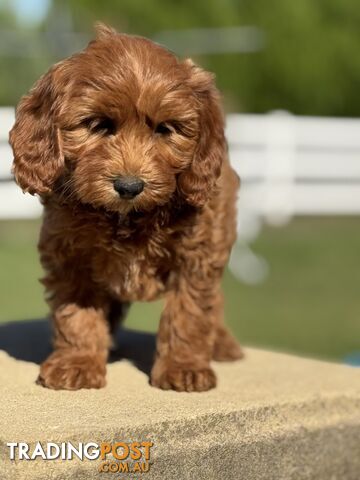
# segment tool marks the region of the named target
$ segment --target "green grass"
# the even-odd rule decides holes
[[[266,258],[270,266],[270,273],[265,282],[257,286],[248,286],[238,282],[228,271],[225,276],[224,283],[227,323],[239,339],[244,343],[263,347],[281,349],[297,353],[338,359],[350,352],[360,349],[360,260],[359,256],[360,220],[356,218],[297,219],[284,228],[265,228],[253,247],[254,251]],[[0,222],[0,322],[45,316],[47,308],[42,299],[42,287],[37,281],[41,274],[36,251],[36,241],[39,224],[35,222]],[[126,325],[131,328],[149,331],[156,331],[161,310],[161,301],[153,304],[137,304],[132,307]]]

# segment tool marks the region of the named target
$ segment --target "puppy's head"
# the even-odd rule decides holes
[[[223,118],[218,95],[211,75],[193,64],[190,60],[180,61],[170,52],[147,39],[119,34],[105,26],[98,26],[96,40],[92,41],[85,50],[53,66],[20,101],[16,114],[16,122],[10,134],[10,140],[14,153],[14,175],[22,189],[33,194],[50,195],[56,188],[71,200],[124,213],[134,210],[146,211],[168,202],[174,194],[182,196],[187,202],[195,206],[202,206],[210,196],[220,172],[225,149]]]

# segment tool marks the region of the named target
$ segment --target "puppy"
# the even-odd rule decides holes
[[[17,182],[24,192],[39,195],[44,206],[44,217],[39,243],[41,262],[46,273],[44,280],[54,328],[54,351],[40,367],[39,383],[53,389],[101,388],[105,385],[106,365],[113,330],[131,302],[153,300],[165,295],[165,306],[160,321],[155,358],[150,377],[152,386],[180,391],[206,391],[216,385],[216,377],[210,365],[211,360],[233,360],[242,357],[241,348],[224,326],[221,278],[236,234],[235,207],[238,178],[229,164],[224,133],[224,121],[218,93],[212,75],[198,67],[190,60],[180,61],[168,50],[144,38],[120,34],[103,25],[98,25],[96,39],[83,51],[54,65],[21,100],[16,110],[16,122],[10,133],[10,141],[14,154],[13,171]]]

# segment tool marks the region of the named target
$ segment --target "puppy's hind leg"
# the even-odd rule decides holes
[[[220,307],[218,310],[218,315],[216,329],[216,335],[214,344],[213,349],[213,353],[212,358],[216,361],[232,361],[240,359],[244,357],[244,354],[238,342],[228,329],[224,324],[223,313],[224,312],[223,305],[223,297],[222,292],[219,292],[219,303]]]
[[[128,302],[122,302],[117,300],[113,300],[110,304],[110,308],[107,317],[108,320],[111,339],[110,348],[110,352],[112,356],[116,351],[117,353],[118,347],[116,335],[118,328],[122,324],[126,317],[131,304]]]
[[[107,316],[109,322],[110,330],[111,335],[115,335],[118,326],[122,324],[126,317],[131,304],[128,302],[122,302],[117,300],[113,300],[110,305],[109,312]]]
[[[216,361],[232,361],[240,359],[244,357],[244,353],[239,344],[233,335],[229,331],[225,326],[222,325],[217,327],[216,338],[214,345],[212,358]]]

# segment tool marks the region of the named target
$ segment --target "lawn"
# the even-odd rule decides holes
[[[265,228],[252,248],[269,262],[270,270],[269,276],[262,284],[254,286],[243,285],[227,272],[224,279],[224,289],[226,297],[226,315],[227,323],[236,335],[244,344],[284,350],[297,353],[334,359],[340,359],[351,352],[360,351],[360,257],[359,253],[360,235],[360,219],[353,218],[304,219],[300,218],[281,228]],[[37,281],[41,273],[36,251],[36,240],[39,226],[38,222],[18,222],[2,221],[0,227],[0,322],[43,317],[48,310],[42,299],[42,287]],[[132,307],[126,325],[131,328],[149,331],[156,331],[162,304],[158,302],[153,304],[137,304]]]

